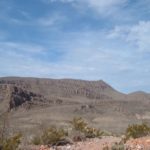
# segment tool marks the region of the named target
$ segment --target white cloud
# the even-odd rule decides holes
[[[150,52],[150,21],[144,22],[146,21],[142,21],[140,22],[136,25],[129,29],[129,33],[127,37],[127,41],[131,42],[130,41],[134,44],[135,43],[138,47],[140,51]]]
[[[48,77],[48,75],[54,77],[70,77],[90,79],[97,79],[104,78],[106,71],[104,65],[113,69],[114,70],[120,71],[121,66],[128,70],[127,65],[122,59],[125,59],[122,52],[117,52],[114,47],[107,47],[107,42],[105,46],[105,39],[103,34],[99,32],[78,32],[70,34],[66,34],[66,36],[62,36],[61,41],[54,41],[57,43],[52,43],[56,46],[51,49],[59,49],[63,52],[63,56],[60,60],[52,62],[50,56],[48,61],[44,60],[42,61],[38,57],[42,58],[41,55],[35,56],[31,54],[40,54],[44,53],[50,55],[50,50],[48,45],[43,47],[43,46],[35,44],[29,44],[10,42],[0,42],[0,51],[1,55],[0,56],[2,61],[1,66],[9,66],[2,68],[7,68],[8,72],[11,71],[10,76],[13,72],[13,68],[15,68],[14,73],[22,75],[22,71],[25,70],[29,75],[33,76],[32,72],[34,68],[34,75],[36,76],[40,74],[44,77]],[[109,69],[110,73],[113,70]],[[113,58],[118,57],[117,60]],[[47,39],[47,42],[51,45]],[[89,74],[89,76],[86,75]]]
[[[120,7],[124,5],[126,1],[127,0],[106,0],[108,1],[104,0],[83,0],[84,3],[87,4],[88,7],[94,10],[100,14],[107,15],[109,15],[115,11]]]
[[[150,21],[140,21],[138,24],[125,26],[117,26],[109,33],[108,38],[114,39],[118,39],[121,38],[121,39],[126,41],[128,43],[133,45],[137,47],[139,51],[144,52],[150,52],[150,41],[149,43],[150,39]]]

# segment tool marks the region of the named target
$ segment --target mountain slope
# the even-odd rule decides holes
[[[147,93],[142,91],[138,91],[128,94],[128,98],[132,100],[146,101],[146,100],[150,101],[150,94]]]
[[[27,90],[33,91],[36,93],[40,93],[46,96],[46,97],[53,96],[69,97],[76,96],[81,96],[89,98],[104,99],[120,96],[124,95],[120,93],[115,90],[109,85],[103,81],[102,80],[96,81],[86,81],[82,80],[64,79],[49,79],[31,78],[21,78],[13,77],[9,77],[7,78],[0,78],[0,83],[3,84],[12,84],[18,86]]]

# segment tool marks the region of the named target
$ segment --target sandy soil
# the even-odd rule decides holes
[[[86,141],[82,142],[77,142],[72,145],[61,146],[50,148],[49,148],[46,146],[41,146],[40,148],[36,147],[32,148],[32,150],[103,150],[103,148],[107,146],[110,147],[115,143],[118,142],[120,142],[121,139],[117,137],[104,137],[100,139],[94,138],[96,139],[87,139]]]
[[[39,147],[37,146],[28,148],[28,150],[103,150],[104,147],[109,146],[107,147],[111,150],[110,147],[116,143],[119,143],[121,140],[121,138],[115,137],[104,137],[100,139],[94,138],[96,139],[87,139],[86,141],[82,142],[77,142],[72,145],[61,146],[48,148],[47,146],[43,146],[43,145]],[[150,137],[142,137],[144,138],[133,139],[129,140],[125,145],[125,150],[150,150]]]
[[[88,139],[87,141],[83,142],[78,142],[73,145],[69,145],[64,147],[58,147],[58,149],[63,150],[101,150],[106,146],[108,145],[110,147],[113,143],[121,141],[120,140],[120,138],[114,137],[104,137],[101,139],[95,139],[97,138],[93,139]]]
[[[149,137],[145,137],[136,139],[132,139],[128,141],[127,140],[126,147],[130,150],[150,150],[150,135]]]

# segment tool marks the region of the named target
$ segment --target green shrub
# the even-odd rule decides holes
[[[68,134],[65,130],[61,128],[59,129],[54,126],[49,127],[48,129],[44,130],[44,131],[41,136],[35,136],[31,142],[36,145],[45,144],[45,145],[52,144],[50,145],[58,144],[56,143],[62,140],[65,139],[65,138]]]
[[[72,122],[72,124],[75,130],[80,131],[82,132],[85,128],[86,126],[87,128],[87,124],[81,117],[77,118],[75,117]]]
[[[22,135],[20,133],[12,135],[12,136],[9,135],[10,131],[9,133],[9,112],[4,112],[4,113],[0,115],[0,149],[5,150],[16,150],[21,142],[21,139]]]
[[[2,149],[3,150],[16,150],[21,142],[21,136],[22,138],[21,134],[17,134],[13,136],[2,140],[0,141],[1,145],[0,146]]]
[[[145,136],[150,134],[150,128],[147,124],[143,123],[144,124],[137,124],[129,125],[127,129],[126,130],[126,135],[127,139],[131,137],[133,138],[137,138]]]
[[[83,132],[84,132],[85,136],[88,138],[100,137],[102,134],[103,133],[99,130],[94,128],[89,127],[86,127]]]
[[[43,143],[46,144],[54,144],[63,139],[67,136],[68,133],[64,131],[65,130],[61,128],[59,129],[55,128],[57,127],[52,126],[51,127],[44,131],[43,135],[41,137]]]
[[[100,137],[102,134],[103,133],[99,130],[88,126],[88,125],[80,116],[79,118],[75,118],[73,119],[72,124],[75,130],[82,132],[85,136],[85,137],[89,138]]]

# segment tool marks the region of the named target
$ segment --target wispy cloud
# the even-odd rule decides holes
[[[79,8],[85,10],[90,9],[97,13],[101,15],[103,15],[103,17],[108,15],[112,15],[112,13],[116,12],[125,6],[128,1],[129,0],[106,0],[108,1],[104,0],[42,0],[43,2],[48,3],[59,2],[64,3],[68,3],[72,4],[77,8]]]
[[[104,0],[83,0],[83,3],[87,5],[83,5],[85,6],[89,6],[87,7],[92,9],[101,15],[105,16],[110,15],[115,12],[119,10],[117,9],[121,9],[119,8],[122,7],[126,4],[127,0],[106,0],[108,1]]]
[[[67,18],[61,14],[57,13],[54,14],[53,14],[43,17],[39,18],[33,22],[37,22],[35,23],[39,26],[47,27],[47,28],[51,27],[55,28],[56,26],[58,28],[63,22],[67,20]]]
[[[32,44],[19,43],[15,42],[3,41],[1,42],[0,43],[0,51],[13,51],[21,53],[21,52],[28,53],[42,53],[46,51],[47,50],[43,47],[39,45],[35,44],[32,43]]]
[[[150,41],[149,43],[150,39],[150,21],[140,21],[138,24],[125,26],[117,26],[112,30],[108,36],[108,38],[121,38],[121,39],[126,41],[128,43],[133,45],[137,47],[139,51],[144,52],[150,52]]]
[[[25,19],[14,18],[9,16],[5,16],[4,20],[3,21],[12,25],[14,26],[12,27],[16,26],[26,28],[34,28],[35,30],[42,31],[46,30],[46,32],[49,30],[59,30],[60,27],[61,29],[62,24],[66,22],[67,22],[67,17],[64,16],[59,14],[59,13],[55,14],[52,14],[36,18],[29,17]]]

